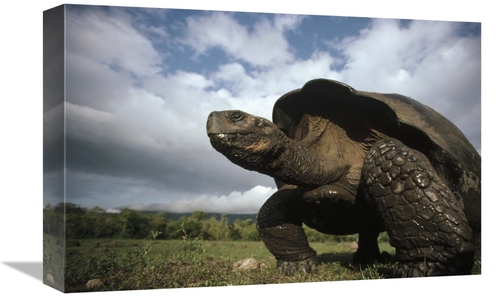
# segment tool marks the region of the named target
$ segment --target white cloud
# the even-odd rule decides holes
[[[340,80],[359,90],[387,93],[399,93],[413,98],[432,107],[454,122],[473,142],[476,147],[480,150],[481,51],[480,37],[459,36],[459,23],[414,21],[405,26],[394,20],[374,20],[372,26],[363,30],[359,37],[346,39],[336,45],[346,57],[346,67],[340,71]]]
[[[178,199],[166,204],[157,203],[153,204],[142,204],[129,206],[129,208],[137,210],[150,210],[170,212],[181,213],[186,212],[190,212],[198,210],[202,210],[206,212],[225,213],[257,213],[262,205],[277,189],[275,188],[260,186],[256,186],[245,192],[233,191],[227,195],[217,196],[202,195],[195,198],[185,199]]]
[[[128,73],[115,71],[108,66],[101,63],[97,58],[86,55],[76,53],[68,49],[66,56],[66,73],[67,101],[101,110],[111,111],[118,105],[122,104],[123,100],[126,100],[128,91],[134,84],[134,80]],[[70,33],[68,39],[79,38],[78,36],[72,36]]]
[[[121,212],[121,210],[112,208],[108,208],[110,209],[106,209],[106,213],[110,213],[117,214]]]
[[[67,49],[73,53],[92,58],[108,66],[114,67],[118,67],[139,77],[149,77],[158,73],[160,69],[158,66],[161,62],[161,58],[155,50],[149,40],[138,32],[131,24],[130,18],[125,14],[107,14],[98,9],[87,11],[76,11],[70,10],[67,20],[67,30],[76,38],[68,38]]]
[[[191,17],[187,19],[188,37],[184,42],[195,49],[197,55],[204,55],[213,48],[217,48],[221,49],[232,58],[236,59],[240,59],[253,65],[266,68],[272,65],[285,63],[293,60],[293,56],[291,52],[287,41],[284,35],[285,31],[293,29],[302,19],[297,16],[279,16],[273,21],[263,18],[251,28],[249,28],[239,23],[233,18],[231,14],[221,13],[213,13],[200,17]]]
[[[346,59],[346,64],[342,72],[343,78],[347,83],[356,84],[356,88],[373,91],[384,92],[402,91],[411,96],[415,96],[421,93],[425,93],[426,86],[451,86],[456,87],[454,80],[464,76],[464,72],[471,71],[471,75],[465,75],[465,77],[478,77],[480,66],[479,53],[480,45],[477,41],[477,37],[467,38],[458,36],[458,24],[450,22],[434,22],[416,21],[412,22],[406,27],[402,26],[400,22],[395,20],[380,20],[374,20],[371,27],[364,29],[359,37],[346,39],[336,46],[341,49]]]
[[[274,65],[268,68],[256,70],[248,70],[241,64],[236,62],[228,64],[221,65],[218,72],[213,75],[216,84],[220,83],[220,85],[229,89],[231,93],[228,109],[243,109],[247,112],[264,117],[271,118],[272,110],[275,101],[284,94],[295,89],[299,88],[309,80],[321,77],[333,79],[340,79],[340,74],[332,69],[339,63],[338,59],[324,52],[316,52],[307,60],[296,60],[292,62],[284,64]]]

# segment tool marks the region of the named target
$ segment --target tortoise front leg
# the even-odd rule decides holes
[[[472,233],[463,211],[463,207],[450,190],[437,174],[426,157],[420,152],[410,149],[396,139],[385,139],[376,143],[367,156],[362,171],[362,183],[368,202],[372,204],[374,209],[385,226],[390,238],[390,244],[396,248],[396,259],[398,263],[396,270],[396,276],[403,277],[433,275],[445,275],[470,274],[473,262],[474,248],[471,242]]]
[[[275,257],[277,261],[277,266],[280,272],[286,275],[290,275],[298,271],[307,272],[313,272],[317,270],[318,262],[316,252],[310,247],[302,225],[299,203],[304,193],[304,190],[291,186],[284,186],[270,197],[264,204],[260,210],[257,217],[257,226],[260,236],[267,248]]]
[[[304,201],[328,208],[328,216],[311,223],[311,227],[328,234],[351,234],[358,233],[358,249],[354,255],[353,259],[354,265],[363,264],[369,264],[383,260],[380,251],[377,239],[383,228],[376,220],[370,208],[361,202],[356,200],[354,194],[348,190],[341,184],[334,184],[336,183],[321,186],[306,192],[304,195]]]

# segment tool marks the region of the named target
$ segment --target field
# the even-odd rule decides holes
[[[319,264],[318,271],[312,274],[299,273],[288,277],[277,272],[275,259],[259,239],[245,240],[241,238],[254,238],[255,226],[251,220],[228,222],[224,219],[207,218],[197,213],[176,221],[165,221],[161,215],[147,215],[123,212],[126,216],[110,216],[98,213],[100,220],[88,220],[97,214],[88,210],[67,221],[74,230],[80,230],[78,234],[96,236],[100,232],[89,232],[89,230],[100,230],[99,226],[107,227],[107,230],[121,230],[115,237],[91,238],[68,237],[65,241],[59,232],[44,233],[44,283],[64,292],[83,292],[224,286],[353,280],[392,278],[394,261],[363,267],[353,265],[352,258],[357,248],[356,235],[340,236],[327,236],[304,226],[304,228],[312,247],[318,252]],[[379,236],[379,246],[382,251],[394,256],[394,249],[388,244],[389,238],[385,232]],[[166,232],[152,231],[142,239],[135,239],[129,234],[142,234],[136,226],[141,226],[146,230],[158,230],[158,226]],[[476,262],[472,274],[481,274],[481,262]],[[49,230],[64,230],[55,225],[46,224]],[[176,235],[180,232],[180,237],[168,239],[159,235]],[[121,227],[110,228],[112,222]],[[82,228],[76,228],[76,223],[82,224]],[[190,227],[191,233],[187,232],[184,227]],[[135,224],[129,224],[132,218]],[[198,236],[188,236],[194,233]]]
[[[310,244],[318,253],[320,263],[318,271],[313,274],[299,274],[292,276],[285,276],[277,273],[275,261],[262,242],[229,241],[173,240],[160,240],[87,239],[83,240],[68,240],[67,245],[66,273],[65,292],[76,292],[176,288],[284,283],[313,282],[389,278],[394,264],[378,264],[364,268],[352,266],[352,255],[355,249],[352,242],[330,242],[326,243],[314,242]],[[57,284],[62,275],[57,275],[57,268],[50,272],[50,266],[43,272],[46,283],[49,274]],[[380,242],[381,250],[393,254],[393,248],[385,242]],[[46,237],[44,256],[53,244],[54,238]],[[246,266],[237,265],[238,261],[253,258],[248,261],[250,265]],[[480,273],[480,263],[475,266],[476,273]]]

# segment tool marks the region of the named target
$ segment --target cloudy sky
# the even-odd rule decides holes
[[[276,189],[272,178],[244,170],[231,163],[211,147],[205,129],[206,117],[212,110],[239,109],[270,119],[274,101],[288,91],[299,88],[310,79],[322,77],[343,81],[358,90],[404,94],[432,107],[453,121],[481,153],[481,24],[472,23],[275,14],[89,6],[67,6],[66,21],[66,124],[67,164],[66,187],[67,201],[85,207],[99,206],[110,210],[124,207],[175,212],[202,210],[209,212],[254,213]],[[46,170],[44,176],[44,204],[62,200],[53,190],[60,172]],[[46,119],[55,113],[55,109],[44,112]]]

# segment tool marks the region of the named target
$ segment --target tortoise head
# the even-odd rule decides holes
[[[215,111],[210,114],[207,121],[207,133],[212,146],[234,163],[247,169],[259,171],[259,167],[263,166],[264,162],[269,162],[272,157],[273,152],[275,152],[280,138],[286,137],[278,128],[274,123],[264,118],[259,117],[237,110],[229,110],[227,111]]]

